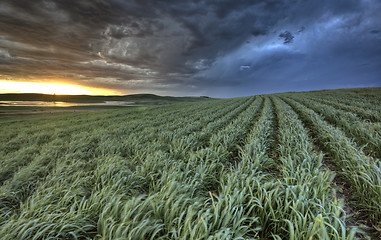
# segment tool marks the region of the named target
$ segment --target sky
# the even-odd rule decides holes
[[[115,94],[151,93],[160,95],[187,96],[235,97],[278,92],[342,88],[381,86],[381,0],[375,0],[167,0],[0,0],[0,89],[13,82],[34,83],[63,83],[96,89],[106,89]]]

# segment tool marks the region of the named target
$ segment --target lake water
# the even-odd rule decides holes
[[[134,102],[118,101],[106,101],[102,103],[81,103],[61,102],[57,102],[37,101],[0,101],[0,106],[25,106],[46,107],[61,107],[82,106],[136,106]]]

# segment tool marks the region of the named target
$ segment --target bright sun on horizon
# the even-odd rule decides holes
[[[46,94],[69,95],[120,95],[120,93],[116,91],[109,89],[86,87],[78,85],[59,83],[52,83],[30,82],[22,82],[4,81],[0,81],[0,93],[39,93]]]

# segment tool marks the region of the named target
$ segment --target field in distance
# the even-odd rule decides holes
[[[101,96],[79,95],[60,95],[38,94],[29,93],[23,94],[14,93],[16,94],[0,94],[0,117],[12,115],[26,115],[44,113],[62,113],[84,111],[90,111],[110,109],[115,109],[127,107],[131,107],[168,104],[183,102],[195,102],[208,100],[212,99],[206,96],[196,97],[183,97],[161,96],[150,94],[138,94],[119,96]]]
[[[10,93],[8,94],[0,94],[0,101],[35,101],[58,102],[63,102],[86,103],[101,103],[107,101],[120,101],[135,102],[141,104],[149,104],[154,105],[162,103],[171,102],[184,102],[199,101],[204,100],[210,98],[206,96],[196,97],[180,97],[164,96],[160,96],[153,94],[135,94],[120,96],[103,96],[81,95],[56,95],[46,94],[24,93]]]
[[[0,239],[224,239],[378,239],[381,235],[381,88],[368,88],[273,94],[229,99],[211,99],[193,102],[181,101],[173,104],[56,114],[24,115],[0,118],[1,131],[0,136]]]

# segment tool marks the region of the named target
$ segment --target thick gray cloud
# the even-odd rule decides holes
[[[378,0],[286,0],[190,0],[186,1],[164,0],[86,0],[80,1],[54,0],[6,0],[0,2],[0,79],[36,81],[40,79],[67,79],[85,85],[115,89],[124,92],[148,92],[175,95],[207,95],[219,97],[229,97],[273,92],[348,87],[381,86],[381,19],[379,15],[381,4]]]

